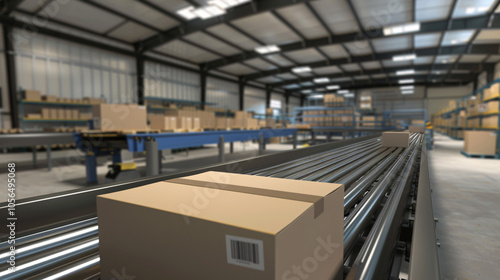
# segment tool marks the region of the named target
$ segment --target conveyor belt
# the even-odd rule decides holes
[[[345,194],[344,249],[346,269],[348,279],[375,279],[388,279],[400,226],[416,164],[423,139],[422,135],[412,134],[409,149],[380,147],[380,139],[367,137],[351,144],[311,154],[277,164],[270,163],[262,168],[250,168],[242,163],[237,172],[262,176],[324,182],[339,182],[345,184]],[[78,279],[94,275],[98,280],[99,263],[97,229],[97,218],[90,218],[84,220],[25,236],[17,240],[18,253],[16,263],[18,270],[14,273],[7,273],[8,244],[0,242],[0,279],[57,279],[50,276],[62,275],[67,271],[72,271],[71,278]],[[379,217],[372,218],[380,211]],[[288,154],[282,154],[285,159]]]

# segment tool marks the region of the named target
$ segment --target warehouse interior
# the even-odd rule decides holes
[[[406,279],[496,279],[499,273],[500,251],[496,234],[500,229],[498,214],[500,199],[500,0],[135,0],[0,0],[0,164],[6,167],[0,174],[5,183],[0,192],[0,216],[4,230],[0,231],[0,279],[85,279],[89,280],[148,279]]]

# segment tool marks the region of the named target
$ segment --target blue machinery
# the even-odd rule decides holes
[[[284,136],[293,136],[293,148],[296,149],[297,137],[297,129],[291,128],[285,129],[236,130],[230,131],[215,131],[180,133],[159,133],[137,134],[118,135],[113,133],[76,133],[74,135],[77,147],[86,153],[86,174],[88,183],[97,183],[97,156],[112,155],[114,164],[121,162],[120,150],[127,149],[131,152],[146,152],[146,175],[149,176],[161,174],[161,150],[185,148],[200,146],[210,144],[218,144],[219,150],[219,161],[224,163],[224,143],[230,142],[230,152],[233,152],[233,142],[241,142],[253,140],[258,140],[259,144],[259,153],[262,153],[265,148],[266,140],[270,138]]]

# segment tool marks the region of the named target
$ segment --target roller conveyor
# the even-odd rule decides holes
[[[235,163],[230,163],[182,173],[93,188],[82,191],[70,192],[39,198],[29,199],[18,204],[19,212],[26,216],[27,226],[18,233],[17,247],[20,252],[15,266],[23,268],[13,273],[6,273],[7,244],[0,242],[0,279],[99,279],[99,265],[97,227],[97,220],[95,216],[95,196],[101,194],[134,187],[154,182],[193,174],[210,170],[241,173],[275,177],[328,182],[339,182],[345,184],[344,258],[345,262],[344,275],[346,279],[390,279],[397,255],[401,256],[396,247],[403,218],[403,213],[409,212],[408,206],[412,198],[408,195],[412,186],[418,183],[414,175],[418,173],[416,166],[420,156],[423,139],[422,135],[412,134],[410,148],[382,148],[378,136],[372,136],[315,146],[308,148],[260,157]],[[53,206],[43,215],[37,214],[35,209],[44,209],[44,204]],[[42,221],[36,218],[51,214],[51,210],[59,216]],[[0,236],[2,241],[6,240],[5,236]],[[54,254],[59,257],[50,259]],[[85,206],[83,210],[77,206]]]

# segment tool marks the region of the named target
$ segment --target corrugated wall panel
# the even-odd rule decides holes
[[[247,86],[245,87],[244,96],[244,110],[247,111],[253,111],[259,114],[265,114],[266,104],[266,93],[264,90],[253,87]]]
[[[238,84],[215,78],[211,77],[207,77],[207,102],[211,103],[215,103],[214,107],[218,108],[234,110],[239,110],[239,89]]]
[[[14,35],[16,50],[16,63],[18,68],[17,83],[21,88],[41,90],[42,94],[47,94],[69,98],[96,97],[104,98],[110,103],[136,102],[136,93],[133,87],[136,76],[135,58],[130,57],[100,50],[83,45],[72,43],[59,39],[38,34],[31,38],[25,38],[22,31],[15,29]]]
[[[290,96],[289,99],[289,113],[292,114],[295,107],[300,107],[300,101],[301,101],[299,97]]]
[[[0,123],[0,128],[10,128],[10,117],[8,114],[9,111],[10,113],[9,98],[7,80],[5,58],[5,54],[4,52],[5,48],[3,40],[3,27],[0,23],[0,87],[2,90],[2,105],[0,108],[2,109],[2,113],[6,113],[1,116],[2,123]]]
[[[145,96],[157,97],[195,101],[201,101],[200,92],[200,79],[198,73],[150,62],[145,62]]]

